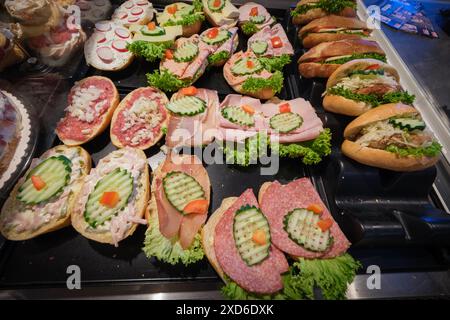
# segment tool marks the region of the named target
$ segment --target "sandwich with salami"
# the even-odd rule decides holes
[[[303,25],[308,23],[316,19],[324,17],[331,14],[336,15],[348,17],[356,17],[356,1],[352,0],[301,0],[297,5],[295,9],[291,11],[292,21],[294,24],[298,24]]]
[[[172,92],[191,85],[204,73],[208,64],[208,57],[211,53],[211,47],[200,40],[200,35],[194,35],[189,38],[180,38],[176,40],[174,45],[171,49],[167,49],[160,63],[160,70],[156,70],[152,73],[147,74],[148,82],[150,86],[158,88],[164,91]]]
[[[222,103],[218,115],[218,121],[219,129],[217,137],[218,142],[224,143],[222,147],[227,159],[227,163],[233,163],[243,166],[247,166],[251,163],[256,163],[257,158],[265,154],[264,149],[270,148],[272,152],[282,157],[301,158],[304,164],[316,164],[320,162],[323,156],[329,155],[331,151],[331,134],[329,129],[324,129],[322,122],[315,112],[314,108],[308,102],[301,98],[288,101],[275,100],[262,104],[258,99],[237,95],[228,95]]]
[[[39,159],[33,159],[30,168],[18,182],[10,194],[1,211],[0,218],[0,231],[5,238],[16,241],[30,239],[45,233],[51,232],[70,225],[71,209],[85,177],[89,172],[91,165],[90,155],[80,147],[70,147],[61,145],[53,148],[44,153]]]
[[[200,0],[194,0],[192,4],[187,4],[182,2],[178,2],[167,5],[161,13],[157,13],[156,19],[159,25],[163,27],[180,25],[183,31],[182,33],[183,37],[190,37],[195,34],[198,34],[201,28],[202,22],[204,21],[205,17],[203,13],[203,8],[202,4]]]
[[[300,57],[298,61],[298,68],[301,75],[306,78],[318,77],[323,78],[327,78],[341,65],[349,61],[357,59],[365,59],[369,58],[378,60],[382,62],[386,62],[386,55],[377,42],[361,39],[346,39],[348,40],[343,40],[328,42],[323,42],[312,48]]]
[[[300,29],[298,33],[299,38],[302,42],[304,48],[311,48],[323,42],[327,42],[348,39],[355,39],[366,38],[370,36],[372,30],[368,28],[366,23],[354,17],[346,17],[334,15],[330,15],[312,21]]]
[[[111,120],[110,133],[112,143],[118,148],[131,147],[145,150],[156,144],[162,137],[167,126],[168,115],[165,106],[168,102],[166,95],[158,89],[148,87],[136,89],[127,95],[120,103],[116,109]]]
[[[257,3],[253,2],[247,2],[239,8],[239,26],[241,30],[245,35],[250,36],[256,33],[260,30],[275,23],[274,18],[270,14],[265,7]]]
[[[323,103],[324,108],[328,111],[351,116],[358,116],[374,107],[384,104],[401,102],[412,105],[415,97],[402,89],[399,83],[400,80],[398,72],[392,67],[378,60],[370,59],[356,59],[348,62],[338,67],[329,78],[327,82]]]
[[[273,70],[272,66],[262,61],[251,51],[243,52],[241,51],[234,54],[225,64],[223,70],[225,79],[227,82],[236,92],[257,98],[266,100],[275,96],[275,94],[279,93],[283,87],[284,79],[282,72],[279,70]]]
[[[223,66],[226,62],[236,50],[239,44],[238,29],[237,27],[226,28],[224,27],[215,27],[205,30],[201,35],[200,33],[200,38],[203,43],[210,47],[211,54],[208,57],[208,62],[209,66],[219,67]]]
[[[119,242],[133,234],[139,224],[147,225],[147,221],[144,218],[145,211],[149,195],[149,174],[146,156],[142,150],[127,147],[113,152],[100,160],[97,166],[85,178],[81,190],[77,195],[71,210],[71,219],[73,227],[86,238],[99,242],[118,246]]]
[[[344,131],[344,141],[342,145],[342,152],[350,158],[363,164],[388,170],[404,172],[422,170],[432,166],[438,161],[442,147],[427,128],[418,111],[411,106],[400,103],[384,105],[371,109],[351,122]]]
[[[271,233],[271,241],[275,247],[286,253],[296,261],[291,268],[291,272],[297,271],[300,277],[309,277],[308,281],[301,288],[307,298],[313,298],[313,290],[315,285],[322,290],[322,295],[327,299],[344,299],[347,287],[352,281],[356,271],[361,265],[345,252],[350,247],[350,243],[331,214],[308,178],[301,178],[284,185],[277,181],[264,183],[260,189],[258,197],[260,208],[268,222]]]
[[[107,78],[99,76],[93,76],[84,79],[75,84],[70,91],[68,98],[68,106],[65,110],[65,115],[59,122],[56,128],[56,133],[58,137],[65,145],[74,146],[83,144],[93,139],[105,130],[109,125],[114,112],[119,102],[119,97],[117,89],[111,80]]]
[[[205,15],[207,19],[213,26],[218,27],[223,27],[221,26],[229,27],[233,27],[237,24],[239,16],[239,10],[234,6],[230,0],[202,0],[203,10]]]
[[[159,260],[173,265],[179,263],[188,265],[203,259],[204,253],[202,248],[200,232],[207,219],[210,202],[210,180],[207,172],[198,158],[192,155],[177,155],[169,153],[165,160],[153,174],[151,198],[146,215],[149,224],[143,249],[148,258],[154,257]]]
[[[169,117],[166,136],[166,145],[170,148],[188,146],[201,146],[209,144],[214,140],[216,125],[216,116],[219,106],[219,99],[217,91],[213,90],[192,87],[183,88],[176,93],[172,95],[170,102],[165,106],[169,112]]]
[[[153,20],[154,14],[153,4],[146,0],[127,0],[120,5],[115,11],[112,16],[112,21],[125,26],[128,27],[132,25],[145,25]]]

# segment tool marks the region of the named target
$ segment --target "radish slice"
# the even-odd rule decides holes
[[[110,30],[111,30],[111,24],[109,22],[103,21],[105,22],[98,22],[95,24],[95,28],[99,31],[102,32],[106,32]]]
[[[128,22],[133,23],[138,21],[139,19],[139,17],[130,17],[128,20]]]
[[[150,3],[146,0],[139,0],[141,1],[137,1],[137,5],[141,6],[145,6],[149,4]]]
[[[138,7],[134,7],[131,11],[131,14],[134,15],[138,16],[139,15],[143,13],[143,9]]]
[[[128,16],[129,15],[125,12],[122,13],[121,12],[119,17],[121,20],[125,20]]]
[[[116,40],[112,43],[112,47],[116,50],[120,52],[126,52],[129,50],[125,47],[127,47],[127,42],[122,40]]]
[[[119,28],[115,29],[115,31],[116,35],[120,37],[121,38],[126,39],[130,37],[130,35],[129,31],[123,28]]]
[[[104,0],[95,0],[94,3],[95,5],[101,7],[101,6],[105,6],[106,5],[106,1]]]
[[[134,4],[132,1],[126,1],[128,2],[124,3],[124,7],[127,9],[129,9],[133,8]]]
[[[106,42],[107,39],[106,38],[104,35],[100,35],[98,38],[97,43],[102,43]]]
[[[101,47],[97,49],[96,52],[98,56],[103,62],[107,63],[111,63],[114,59],[114,55],[110,47]]]

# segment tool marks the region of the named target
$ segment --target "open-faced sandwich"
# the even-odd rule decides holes
[[[239,16],[239,10],[232,4],[230,0],[202,0],[203,10],[206,17],[209,22],[214,26],[219,27],[223,26],[228,27],[233,27],[237,24]]]
[[[273,27],[267,26],[249,38],[247,47],[249,51],[252,51],[266,67],[269,71],[278,70],[282,70],[284,66],[291,62],[291,57],[294,53],[293,48],[283,28],[280,24],[275,24]]]
[[[136,89],[127,95],[120,103],[115,111],[111,121],[111,125],[110,134],[112,143],[118,148],[122,148],[127,146],[144,150],[149,148],[158,142],[164,134],[163,132],[167,126],[168,115],[165,106],[168,102],[166,95],[158,89],[148,87]]]
[[[112,10],[112,6],[110,0],[76,0],[75,3],[80,9],[80,13],[81,21],[84,22],[96,23],[96,22],[107,19],[109,17]]]
[[[200,35],[194,35],[189,38],[180,38],[176,40],[174,46],[170,49],[166,50],[163,58],[160,63],[160,70],[155,70],[152,74],[147,74],[147,78],[150,86],[158,88],[164,91],[172,92],[191,85],[204,73],[208,64],[208,57],[211,52],[211,47],[200,40]]]
[[[265,61],[261,61],[252,51],[243,52],[241,51],[234,54],[226,63],[223,68],[224,76],[227,82],[236,92],[240,93],[261,99],[269,99],[275,96],[275,94],[280,92],[283,87],[284,78],[282,72],[278,70],[273,70],[272,66],[265,63]]]
[[[189,37],[195,34],[199,33],[202,23],[205,18],[203,12],[203,7],[200,0],[194,0],[192,5],[181,2],[178,2],[167,5],[161,13],[157,13],[157,21],[159,25],[163,27],[179,25],[182,26],[183,32],[183,37]]]
[[[253,2],[247,2],[239,8],[239,26],[244,34],[249,36],[254,34],[260,30],[275,23],[275,21],[265,7],[257,3]]]
[[[357,59],[364,59],[369,58],[378,60],[386,63],[386,55],[377,42],[361,39],[346,39],[348,40],[343,40],[328,42],[323,42],[312,48],[300,57],[298,61],[298,68],[301,75],[306,78],[316,77],[327,78],[341,65],[349,61]]]
[[[321,161],[322,157],[331,154],[330,144],[331,136],[329,129],[324,129],[322,122],[309,102],[301,98],[288,101],[274,101],[263,104],[257,99],[238,95],[228,95],[220,106],[218,123],[219,129],[216,138],[219,142],[226,142],[223,147],[224,152],[227,158],[227,163],[233,163],[245,166],[256,162],[257,158],[263,156],[266,151],[259,148],[270,149],[282,157],[301,158],[304,164],[315,164]]]
[[[370,59],[356,59],[348,62],[340,66],[329,78],[327,82],[323,105],[326,110],[333,112],[351,116],[358,116],[374,107],[384,104],[401,102],[407,104],[412,104],[414,100],[414,96],[403,90],[399,83],[400,78],[398,72],[392,67],[378,60]]]
[[[85,177],[83,185],[74,202],[71,212],[71,220],[74,228],[85,237],[98,242],[112,244],[117,246],[120,241],[133,234],[139,224],[148,224],[144,217],[149,195],[149,174],[146,156],[142,150],[127,147],[113,152],[100,160],[97,166]]]
[[[208,57],[208,62],[209,66],[219,67],[224,65],[226,62],[236,50],[238,46],[239,42],[239,38],[237,33],[238,29],[237,27],[225,28],[214,27],[206,30],[200,35],[200,40],[208,46],[210,47],[210,51],[211,53]]]
[[[24,240],[33,238],[39,235],[59,229],[70,225],[71,208],[80,189],[84,178],[89,172],[91,165],[90,155],[80,147],[69,147],[61,145],[48,150],[38,159],[33,160],[30,168],[18,182],[9,196],[2,209],[0,217],[0,230],[4,237],[11,240]]]
[[[303,25],[308,23],[316,19],[324,17],[331,14],[348,17],[356,17],[356,1],[352,0],[301,0],[297,5],[295,9],[291,11],[292,21],[295,24],[299,24]]]
[[[216,124],[216,115],[219,105],[219,99],[217,91],[206,89],[192,87],[183,88],[172,96],[171,100],[166,107],[170,113],[166,136],[166,145],[170,148],[186,146],[200,146],[208,144],[214,141]]]
[[[342,151],[346,156],[366,165],[397,171],[418,171],[434,165],[439,159],[440,152],[442,147],[439,143],[427,129],[425,124],[416,108],[398,103],[384,105],[371,109],[354,120],[347,126],[344,132],[345,141],[342,145]]]
[[[346,17],[334,15],[330,15],[312,21],[300,29],[298,33],[299,38],[302,42],[304,48],[311,48],[323,42],[327,42],[348,39],[355,39],[366,38],[370,36],[372,30],[368,28],[365,22],[353,17]]]
[[[169,154],[166,159],[153,174],[151,198],[146,216],[149,224],[143,249],[148,258],[154,257],[161,261],[172,264],[182,263],[186,265],[202,260],[204,255],[202,247],[200,232],[207,219],[210,202],[210,180],[207,172],[198,158],[192,155],[177,155]]]
[[[152,5],[149,1],[145,0],[128,0],[124,2],[117,8],[112,16],[112,20],[117,23],[123,25],[127,27],[134,24],[141,25],[145,25],[153,19],[154,15],[154,10]]]
[[[107,78],[98,76],[93,76],[84,79],[75,84],[72,88],[68,96],[68,105],[65,116],[59,122],[56,129],[56,133],[61,141],[65,144],[71,146],[81,145],[91,140],[105,130],[108,126],[113,115],[114,111],[119,103],[119,97],[117,89],[111,80]]]
[[[177,25],[175,26],[165,26],[167,27],[157,26],[153,21],[144,26],[140,25],[130,25],[129,30],[134,34],[132,43],[129,44],[127,48],[136,56],[142,57],[151,62],[164,58],[165,51],[173,46],[176,38],[182,35],[182,26]]]
[[[129,51],[127,47],[132,37],[130,31],[120,24],[110,21],[101,21],[96,23],[94,32],[86,42],[84,48],[86,63],[99,70],[108,71],[118,71],[127,67],[133,60],[133,54]]]

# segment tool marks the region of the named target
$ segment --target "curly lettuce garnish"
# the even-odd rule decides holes
[[[246,79],[241,88],[246,92],[254,93],[267,88],[271,88],[275,93],[279,93],[283,87],[284,80],[283,75],[280,71],[275,71],[271,77],[267,79],[261,78],[250,77]]]
[[[162,25],[165,26],[177,26],[175,25],[189,26],[194,24],[198,22],[202,22],[206,19],[205,18],[202,12],[195,12],[193,13],[188,15],[184,15],[178,20],[174,20],[170,19]]]
[[[164,52],[165,54],[166,49],[170,48],[175,42],[171,41],[160,43],[154,43],[142,40],[138,40],[128,44],[126,48],[136,56],[145,58],[148,62],[153,62],[164,57]]]
[[[208,55],[208,60],[209,64],[215,64],[224,61],[228,60],[230,57],[230,53],[227,51],[220,51],[222,52],[215,53],[209,56]]]
[[[263,68],[270,72],[278,71],[282,71],[283,67],[291,62],[291,56],[286,54],[282,54],[281,56],[277,57],[262,57],[258,58],[259,62],[263,65]]]
[[[321,63],[328,64],[343,64],[350,61],[357,59],[374,59],[379,60],[383,62],[386,62],[386,56],[378,53],[355,53],[348,57],[345,57],[338,59],[328,61],[324,61]]]
[[[295,17],[295,16],[307,13],[309,10],[316,9],[321,9],[325,11],[330,14],[334,13],[338,13],[348,7],[356,9],[356,2],[351,0],[321,0],[317,1],[297,6],[292,12],[291,10],[291,16]]]
[[[244,34],[248,36],[252,35],[258,32],[259,30],[256,24],[250,21],[246,21],[241,25],[241,29]]]
[[[147,73],[147,80],[150,86],[158,88],[166,92],[173,92],[177,91],[182,88],[190,85],[190,80],[181,80],[167,70],[158,71],[160,70],[156,70],[152,73]]]
[[[393,145],[389,145],[385,150],[396,154],[400,156],[401,157],[413,156],[414,157],[420,157],[424,156],[429,157],[434,157],[439,155],[442,149],[442,145],[435,141],[433,141],[430,146],[422,147],[408,147],[404,148]]]

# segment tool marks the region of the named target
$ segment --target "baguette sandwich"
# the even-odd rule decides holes
[[[298,24],[303,25],[308,23],[316,19],[324,17],[331,14],[348,17],[356,17],[356,1],[352,0],[301,0],[297,5],[295,9],[291,11],[292,20],[294,24]]]

